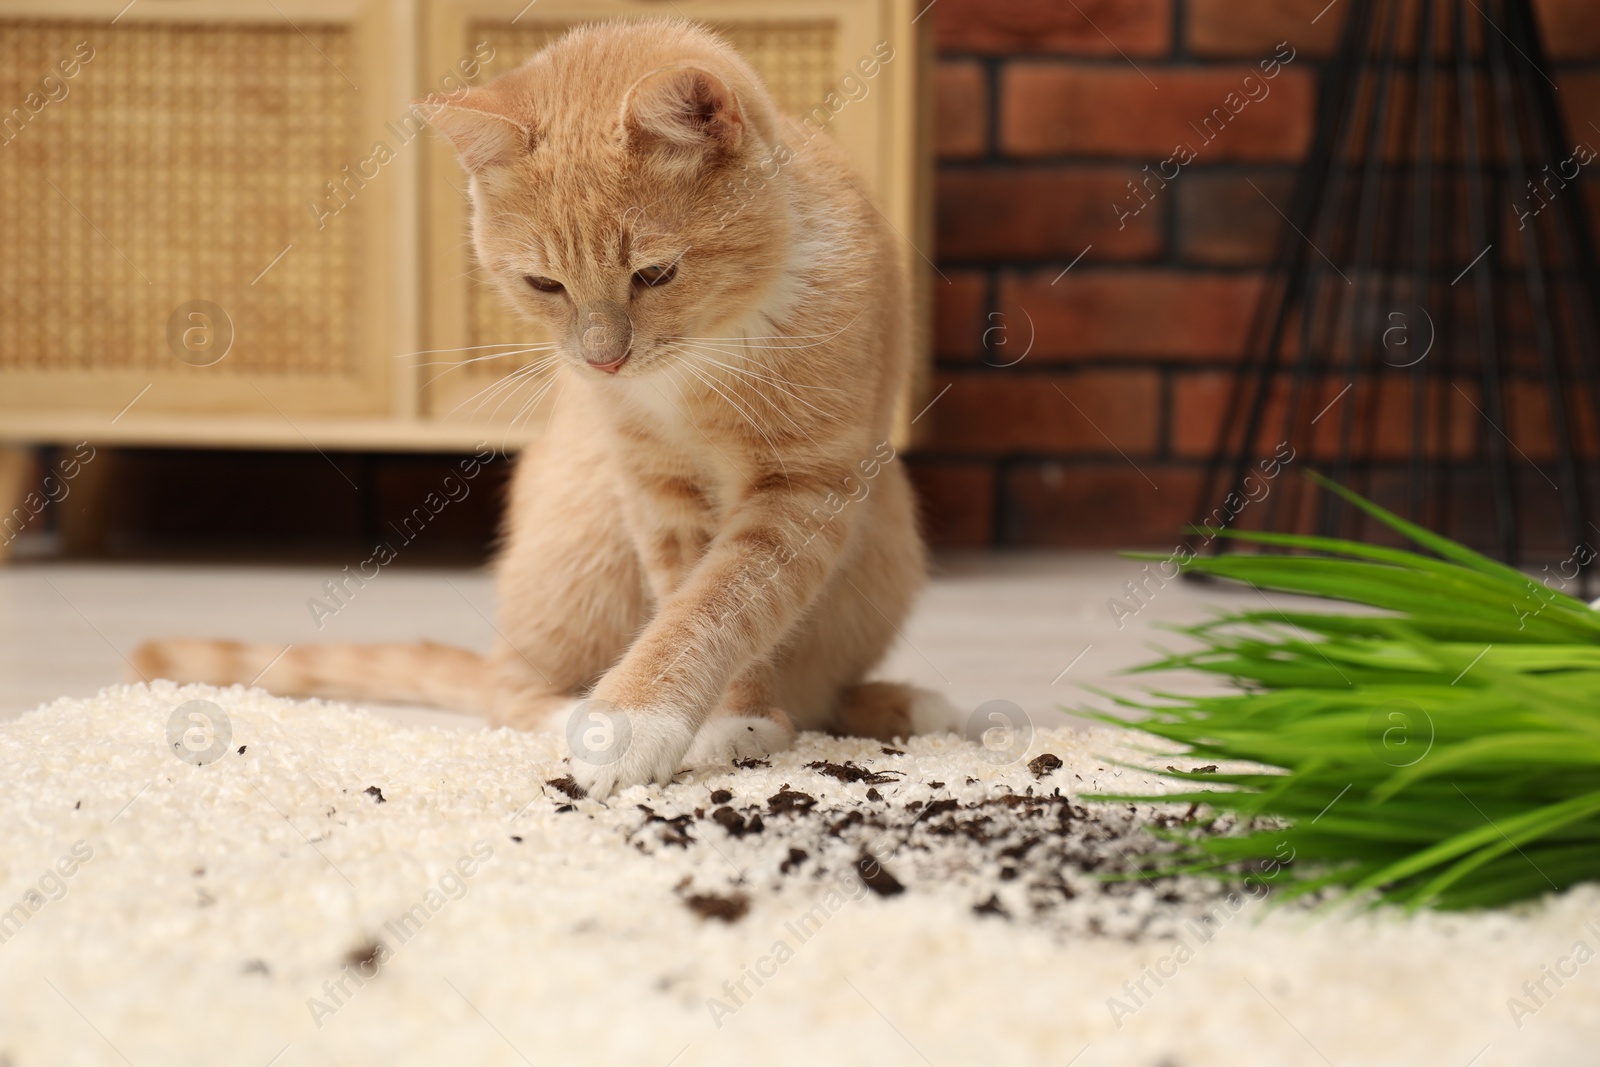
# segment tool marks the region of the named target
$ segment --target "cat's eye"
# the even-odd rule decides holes
[[[678,266],[674,263],[667,265],[654,265],[643,268],[632,275],[635,286],[656,287],[667,284],[675,277]]]
[[[525,279],[529,286],[540,292],[549,293],[557,293],[563,291],[564,287],[560,282],[545,277],[533,275],[526,275]]]

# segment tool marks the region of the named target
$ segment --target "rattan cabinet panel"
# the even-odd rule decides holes
[[[448,147],[423,126],[411,103],[428,92],[508,70],[573,24],[598,18],[686,14],[724,31],[752,59],[786,111],[826,115],[818,130],[852,152],[869,191],[904,238],[902,253],[926,306],[922,250],[929,251],[925,121],[926,26],[909,0],[616,0],[35,0],[0,0],[0,346],[0,445],[76,442],[292,448],[446,449],[490,439],[515,446],[539,432],[540,411],[480,402],[513,361],[467,362],[470,347],[531,338],[476,274],[467,242],[463,179]],[[841,97],[841,83],[865,56],[894,55]]]

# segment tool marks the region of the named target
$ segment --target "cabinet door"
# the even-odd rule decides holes
[[[424,67],[438,80],[451,75],[463,58],[493,54],[472,80],[481,81],[514,67],[578,23],[608,18],[682,14],[721,31],[758,70],[782,110],[797,118],[816,113],[815,128],[837,139],[850,153],[871,196],[902,236],[901,257],[917,291],[917,365],[925,363],[925,264],[918,247],[930,253],[923,127],[926,40],[908,0],[682,0],[668,6],[651,0],[432,0],[427,4]],[[427,159],[426,348],[446,351],[429,358],[459,365],[435,367],[423,394],[423,409],[433,420],[474,422],[521,439],[535,432],[549,412],[550,397],[534,408],[522,408],[537,384],[513,392],[498,384],[533,357],[469,360],[488,346],[543,339],[504,307],[501,296],[477,274],[468,237],[464,179],[448,147],[436,142]],[[855,66],[886,44],[894,57],[863,80]]]
[[[413,406],[414,384],[395,370],[414,344],[417,148],[399,143],[387,127],[404,109],[413,84],[415,9],[396,0],[48,0],[0,0],[0,282],[0,419],[91,427],[139,398],[126,420],[170,426],[169,440],[182,441],[185,420],[209,420],[215,438],[220,417],[243,427],[339,417],[405,414]]]

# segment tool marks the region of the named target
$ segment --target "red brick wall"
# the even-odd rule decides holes
[[[928,13],[937,27],[937,216],[934,396],[945,390],[919,420],[920,445],[910,460],[931,541],[941,546],[1171,544],[1191,515],[1218,418],[1226,370],[1237,360],[1281,223],[1297,163],[1310,142],[1318,66],[1336,46],[1344,0],[1053,0],[937,0]],[[1537,0],[1573,136],[1600,116],[1600,13],[1595,0]],[[1206,143],[1192,128],[1286,40],[1296,53],[1267,84],[1270,90]],[[1155,171],[1181,141],[1194,144],[1198,153],[1165,188],[1151,180],[1143,209],[1120,219],[1113,205],[1138,206],[1126,184]]]

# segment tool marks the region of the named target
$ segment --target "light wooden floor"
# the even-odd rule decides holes
[[[290,643],[430,640],[486,649],[494,638],[495,599],[488,575],[478,570],[385,570],[318,630],[307,605],[338,572],[327,568],[20,563],[0,568],[0,720],[60,696],[85,696],[129,676],[125,654],[146,637],[168,635],[232,637],[281,645]],[[880,675],[942,690],[964,712],[994,698],[1015,701],[1040,725],[1059,721],[1058,706],[1099,703],[1080,686],[1114,687],[1123,692],[1154,684],[1156,679],[1119,677],[1118,672],[1150,658],[1151,643],[1181,644],[1157,624],[1194,622],[1209,616],[1208,606],[1265,607],[1258,592],[1176,581],[1152,590],[1148,605],[1120,629],[1107,604],[1113,596],[1134,607],[1123,586],[1144,566],[1104,553],[945,556]],[[405,719],[471,727],[478,721],[432,712],[409,712]],[[1173,689],[1178,680],[1164,677],[1159,684]],[[1287,605],[1292,598],[1273,596],[1272,603]]]

